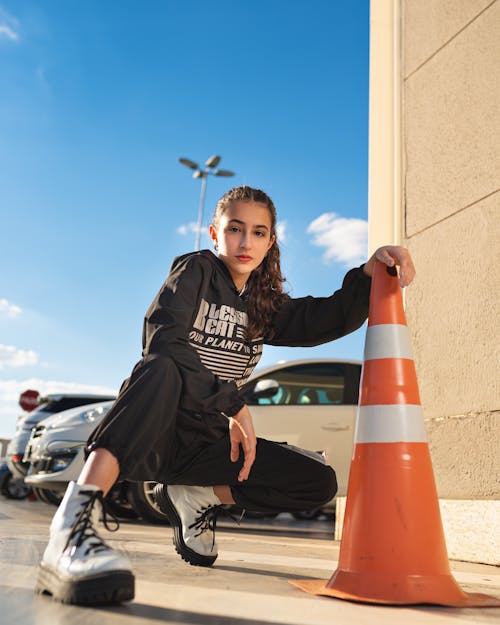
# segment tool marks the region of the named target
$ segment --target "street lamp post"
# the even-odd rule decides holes
[[[220,156],[215,155],[206,160],[204,170],[195,162],[187,158],[182,157],[178,159],[180,163],[193,170],[192,178],[201,178],[201,189],[198,216],[196,236],[195,251],[199,251],[200,247],[201,232],[203,216],[204,205],[208,175],[212,175],[220,177],[231,177],[235,175],[233,171],[218,169],[216,168],[221,160]]]

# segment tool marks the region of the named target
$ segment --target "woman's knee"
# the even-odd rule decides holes
[[[334,498],[338,490],[338,486],[335,472],[332,467],[324,464],[317,480],[317,489],[318,498],[320,502],[318,507],[326,504]]]

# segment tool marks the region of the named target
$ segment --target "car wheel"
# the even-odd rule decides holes
[[[38,488],[34,487],[32,489],[33,494],[36,498],[36,499],[40,501],[44,501],[42,490]]]
[[[25,484],[23,480],[19,478],[14,478],[13,474],[8,474],[5,478],[3,482],[1,491],[4,496],[10,499],[18,500],[22,500],[28,497],[31,492],[31,488]]]
[[[321,513],[321,509],[316,509],[312,510],[298,511],[292,513],[292,515],[295,519],[300,520],[313,520],[319,517]]]
[[[128,494],[129,500],[132,506],[142,519],[151,523],[158,524],[169,524],[168,518],[159,508],[156,502],[153,491],[157,482],[149,481],[144,482],[133,482],[129,483]]]
[[[105,499],[106,507],[109,512],[118,518],[125,519],[135,519],[139,516],[129,501],[128,494],[129,482],[117,482],[112,488]]]
[[[46,503],[58,506],[62,500],[63,496],[63,493],[56,491],[48,490],[50,489],[33,488],[33,492],[38,499],[43,502]]]

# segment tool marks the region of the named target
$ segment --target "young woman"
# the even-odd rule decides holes
[[[394,246],[381,247],[367,263],[346,273],[342,288],[329,297],[292,299],[284,292],[276,230],[276,210],[266,193],[246,186],[230,190],[218,201],[210,231],[216,254],[206,250],[181,256],[174,261],[168,277],[146,314],[143,333],[143,355],[122,387],[114,405],[88,441],[88,459],[77,483],[71,483],[51,524],[49,541],[40,565],[37,589],[59,600],[78,604],[113,603],[134,598],[134,579],[128,557],[105,544],[96,531],[103,498],[117,479],[158,482],[155,492],[158,504],[168,517],[174,530],[174,546],[181,557],[192,565],[211,566],[217,557],[214,519],[221,504],[237,503],[242,508],[265,512],[296,511],[318,508],[334,498],[337,486],[334,470],[316,458],[281,444],[256,438],[250,412],[238,392],[257,364],[264,345],[311,346],[334,340],[359,328],[367,317],[372,270],[376,261],[399,266],[400,282],[405,287],[415,276],[408,250]]]

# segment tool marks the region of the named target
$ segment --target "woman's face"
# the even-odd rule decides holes
[[[222,215],[217,229],[211,224],[210,229],[210,235],[217,247],[219,258],[225,263],[232,277],[236,287],[240,289],[244,286],[251,272],[258,267],[273,244],[275,239],[271,234],[271,214],[265,205],[251,201],[239,201],[233,203]]]

